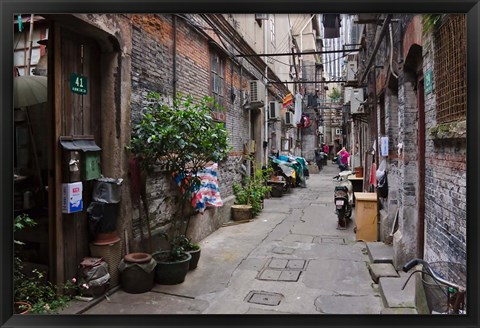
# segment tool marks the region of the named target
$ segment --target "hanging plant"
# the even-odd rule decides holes
[[[439,27],[441,25],[442,19],[445,15],[446,14],[424,14],[422,18],[422,23],[423,27],[422,31],[424,35],[428,34],[428,33],[436,31]]]

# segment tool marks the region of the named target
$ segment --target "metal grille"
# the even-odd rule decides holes
[[[466,18],[464,14],[458,15],[450,15],[442,26],[437,30],[434,36],[435,44],[435,74],[437,105],[437,123],[445,123],[466,118],[467,102],[467,77],[466,64],[467,60],[466,47]]]

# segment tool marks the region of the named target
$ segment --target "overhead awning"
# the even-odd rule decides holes
[[[70,151],[80,150],[84,152],[95,151],[99,151],[102,149],[96,144],[93,136],[60,136],[60,143],[63,149]]]

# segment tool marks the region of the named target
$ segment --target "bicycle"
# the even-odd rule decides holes
[[[422,272],[422,281],[424,288],[428,306],[431,312],[434,311],[443,314],[466,314],[466,269],[464,265],[451,262],[435,262],[429,263],[421,259],[416,258],[407,262],[401,269],[407,273],[410,269],[418,264],[422,264],[422,269],[413,271],[403,285],[402,290],[404,289],[413,274],[418,272]],[[454,283],[452,280],[458,280]]]

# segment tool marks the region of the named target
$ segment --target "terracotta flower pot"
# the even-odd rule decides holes
[[[14,302],[14,313],[17,314],[27,314],[31,312],[32,306],[31,304],[27,302],[17,301],[18,302]]]

